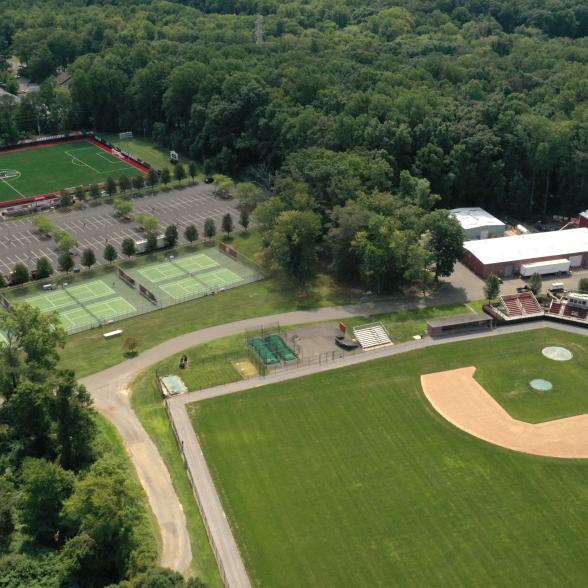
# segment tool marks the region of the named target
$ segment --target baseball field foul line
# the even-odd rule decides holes
[[[512,450],[539,456],[575,459],[588,457],[588,414],[534,424],[513,419],[487,391],[474,378],[476,367],[467,367],[458,369],[422,375],[421,382],[423,392],[434,409],[449,422],[463,431],[490,443]]]

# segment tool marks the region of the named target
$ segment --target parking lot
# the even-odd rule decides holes
[[[228,212],[232,213],[235,226],[237,226],[239,213],[236,208],[237,200],[222,200],[215,197],[211,186],[204,184],[162,192],[132,200],[134,205],[133,216],[141,213],[155,216],[159,219],[162,230],[169,224],[177,224],[181,241],[184,228],[189,224],[195,224],[202,237],[204,220],[213,217],[217,226],[217,232],[221,232],[221,219]],[[120,245],[123,239],[129,237],[136,239],[143,238],[136,222],[124,222],[114,217],[112,205],[102,204],[97,206],[88,205],[82,210],[73,210],[69,212],[55,211],[46,214],[55,224],[69,232],[79,242],[78,253],[88,246],[94,249],[98,263],[104,263],[102,253],[107,242],[113,244],[120,253]],[[0,273],[8,274],[19,261],[30,268],[34,268],[37,258],[47,256],[56,269],[58,253],[53,239],[41,238],[32,225],[31,217],[0,221]]]

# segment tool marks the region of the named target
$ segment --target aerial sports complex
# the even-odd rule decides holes
[[[35,209],[36,203],[47,204],[47,200],[59,195],[60,191],[78,187],[104,183],[108,177],[118,178],[122,176],[132,177],[146,174],[149,170],[149,164],[136,159],[129,154],[123,152],[91,133],[77,132],[40,138],[32,141],[24,141],[8,149],[0,150],[0,207],[25,205]]]

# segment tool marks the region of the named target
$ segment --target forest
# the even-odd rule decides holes
[[[41,125],[43,133],[62,129],[133,130],[179,151],[217,172],[253,178],[264,187],[286,171],[293,159],[307,157],[318,171],[323,153],[336,159],[349,153],[381,161],[389,174],[381,189],[392,193],[398,186],[402,170],[429,181],[433,192],[441,196],[438,206],[478,205],[521,218],[551,213],[574,214],[586,206],[588,139],[588,5],[581,0],[525,0],[515,3],[504,0],[316,0],[290,3],[275,0],[127,1],[36,0],[24,7],[16,0],[0,0],[0,56],[17,56],[31,80],[44,83],[40,94],[11,109],[5,102],[0,114],[0,143],[7,144]],[[333,205],[372,188],[359,182],[356,186],[329,185],[324,196]],[[67,92],[56,86],[51,76],[67,67],[73,76]]]
[[[76,380],[73,372],[58,369],[59,353],[66,340],[57,313],[42,314],[38,309],[24,305],[0,316],[0,330],[6,338],[0,345],[0,513],[0,585],[9,588],[54,588],[76,585],[92,588],[107,586],[122,588],[204,588],[196,577],[185,582],[180,574],[156,566],[157,548],[148,517],[145,498],[138,480],[129,475],[130,465],[119,456],[125,449],[116,450],[115,435],[94,411],[90,395]]]

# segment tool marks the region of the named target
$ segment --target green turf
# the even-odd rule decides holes
[[[116,297],[107,300],[86,305],[87,311],[101,320],[110,320],[135,312],[136,308],[128,301],[121,297]]]
[[[242,278],[237,274],[226,268],[221,269],[196,275],[197,279],[204,283],[209,288],[224,288],[238,283]]]
[[[160,285],[160,288],[169,296],[178,300],[198,293],[202,293],[206,292],[206,288],[200,282],[195,279],[189,277],[182,280],[170,284]]]
[[[179,258],[174,260],[174,263],[180,267],[185,271],[190,273],[212,268],[213,267],[217,267],[219,263],[206,254],[198,254]]]
[[[139,270],[137,272],[146,279],[156,284],[175,277],[183,276],[185,275],[185,271],[170,262],[165,262]]]
[[[62,291],[55,291],[44,293],[24,299],[24,302],[40,309],[41,311],[46,312],[63,308],[76,304],[72,299],[65,291],[61,290]]]
[[[12,152],[0,152],[0,170],[14,170],[16,176],[6,180],[0,180],[0,202],[59,191],[65,188],[102,182],[110,176],[117,178],[123,175],[129,177],[141,175],[141,171],[87,141],[83,140],[67,143],[63,143]]]
[[[309,586],[582,586],[588,576],[588,560],[585,556],[585,521],[588,516],[588,462],[533,457],[489,445],[453,427],[434,411],[420,392],[420,374],[475,364],[492,369],[507,353],[535,355],[540,339],[583,346],[583,338],[546,330],[458,344],[449,344],[208,401],[190,407],[205,453],[255,586]],[[584,411],[588,402],[575,397],[577,410]]]
[[[586,376],[588,372],[588,343],[585,339],[561,332],[546,335],[542,332],[529,334],[530,341],[520,341],[511,345],[507,348],[498,347],[492,354],[494,360],[490,365],[487,361],[480,362],[475,377],[514,418],[534,423],[588,412],[588,389],[586,385]],[[573,352],[573,359],[566,362],[559,362],[548,359],[542,355],[541,350],[548,345],[563,346]],[[549,380],[554,386],[550,392],[539,392],[532,389],[528,382],[537,378]]]
[[[114,295],[115,291],[102,280],[97,280],[68,288],[67,292],[78,301],[83,303],[103,297]]]
[[[76,307],[70,310],[60,312],[60,319],[64,328],[67,330],[77,329],[86,325],[94,324],[96,322],[94,317],[93,317],[81,307]]]

